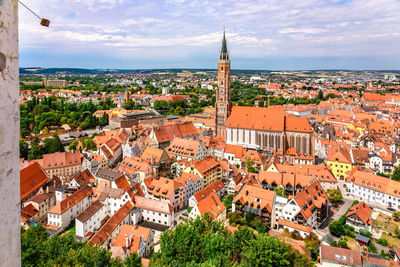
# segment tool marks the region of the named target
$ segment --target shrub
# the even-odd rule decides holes
[[[329,230],[331,234],[337,237],[339,237],[343,235],[345,231],[344,228],[344,227],[339,221],[335,220],[329,224]]]
[[[386,239],[382,238],[381,238],[377,240],[377,243],[383,246],[387,246],[388,245],[388,241]]]
[[[334,247],[337,247],[338,245],[336,241],[334,240],[332,241],[331,241],[330,245]]]
[[[368,231],[364,229],[360,229],[359,232],[360,234],[366,237],[371,238],[372,237],[372,233],[371,233]]]

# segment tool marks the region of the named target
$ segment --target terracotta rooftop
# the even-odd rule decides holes
[[[98,231],[90,240],[90,242],[94,245],[100,246],[107,240],[118,225],[122,222],[124,218],[129,215],[130,211],[134,208],[133,204],[129,201],[127,201],[99,230]]]
[[[25,198],[34,192],[38,189],[48,181],[48,178],[46,174],[38,163],[35,163],[25,168],[20,171],[20,198],[21,200]]]
[[[88,186],[85,186],[60,202],[58,203],[52,208],[47,212],[49,213],[58,214],[62,214],[84,199],[85,198],[93,193],[92,187]]]

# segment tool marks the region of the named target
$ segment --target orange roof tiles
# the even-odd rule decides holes
[[[355,215],[365,224],[370,224],[373,223],[369,221],[370,216],[371,216],[373,211],[372,210],[365,202],[361,202],[350,208],[350,209],[346,216],[347,217],[349,217]]]
[[[295,229],[303,232],[310,233],[312,232],[312,227],[308,225],[306,226],[302,225],[289,221],[281,219],[280,218],[278,222],[280,226],[281,225],[289,227],[293,229]]]
[[[118,226],[134,207],[132,203],[129,201],[127,201],[99,230],[90,240],[90,242],[94,245],[100,246],[108,239],[115,229]]]
[[[294,199],[300,208],[300,211],[305,219],[308,220],[308,219],[312,214],[312,209],[315,205],[317,208],[321,208],[322,205],[327,204],[328,200],[328,197],[318,181],[315,181],[305,189],[304,189],[294,197]]]
[[[263,213],[271,213],[272,211],[275,196],[275,192],[259,187],[246,184],[240,190],[233,200],[234,203],[240,202],[243,205],[249,206],[255,209],[259,210]]]
[[[158,141],[159,142],[163,142],[170,141],[175,137],[183,137],[194,136],[198,135],[198,132],[193,123],[189,122],[184,122],[186,123],[168,125],[156,127],[153,128],[155,134]]]
[[[48,211],[48,213],[58,214],[62,214],[84,199],[85,198],[93,193],[92,187],[88,186],[85,186],[60,202],[55,205],[57,206],[55,206]]]
[[[302,117],[291,117],[287,116],[285,119],[285,131],[298,132],[302,132],[311,133],[314,131],[309,122],[306,118]]]
[[[226,122],[226,127],[252,129],[265,130],[276,131],[280,132],[284,131],[284,108],[261,108],[255,107],[237,106],[233,106],[231,113],[229,117]]]
[[[213,192],[205,198],[199,201],[197,204],[199,211],[202,216],[206,213],[208,213],[215,218],[216,217],[220,215],[222,213],[226,211],[226,209],[225,205],[221,202],[219,198],[215,192]]]
[[[173,212],[173,207],[168,203],[163,201],[147,198],[140,196],[135,196],[135,207],[147,210],[149,210],[166,214],[172,214]]]
[[[20,198],[21,200],[25,198],[37,190],[48,181],[48,178],[46,174],[38,163],[35,163],[25,168],[20,171]]]
[[[81,165],[84,157],[83,156],[80,152],[72,151],[68,151],[70,152],[58,152],[50,154],[44,154],[43,157],[43,167],[45,170],[55,168],[63,168],[72,166]]]
[[[194,196],[198,202],[202,199],[206,198],[209,195],[214,192],[218,192],[224,189],[224,185],[222,181],[223,180],[218,180],[216,181],[208,186],[209,187],[204,188],[201,190],[195,193],[194,192]]]

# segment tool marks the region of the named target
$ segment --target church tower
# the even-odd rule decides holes
[[[227,119],[230,114],[231,108],[231,102],[230,79],[230,64],[229,53],[227,49],[225,34],[225,30],[224,30],[222,43],[222,47],[220,53],[218,64],[218,74],[217,78],[218,82],[218,89],[216,95],[216,111],[215,122],[216,136],[222,136],[226,137],[226,131],[225,124]]]

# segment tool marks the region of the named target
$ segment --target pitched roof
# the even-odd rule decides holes
[[[119,208],[117,212],[106,222],[90,240],[90,242],[94,245],[101,246],[107,239],[112,233],[115,229],[118,226],[134,207],[132,203],[128,201],[120,208]]]
[[[231,113],[226,122],[226,127],[237,128],[255,129],[262,130],[266,130],[282,132],[285,130],[284,123],[284,108],[263,108],[257,107],[237,106],[233,106]]]
[[[155,127],[153,129],[155,135],[158,142],[166,142],[170,141],[175,137],[181,137],[194,136],[198,135],[198,132],[196,128],[193,124],[192,122],[184,122],[184,123],[168,125],[161,126]]]
[[[205,198],[199,201],[197,204],[199,211],[202,216],[206,213],[210,213],[213,217],[216,217],[222,213],[226,211],[226,209],[225,205],[221,202],[219,198],[215,192],[213,192]]]
[[[147,146],[143,153],[142,152],[141,159],[144,160],[148,161],[151,163],[153,160],[155,164],[156,162],[159,163],[162,157],[165,152],[163,149],[156,148],[151,146]]]
[[[286,116],[285,121],[285,131],[298,132],[312,133],[314,131],[309,122],[306,118],[302,117],[298,117]]]
[[[267,212],[270,213],[272,212],[273,204],[274,204],[275,192],[256,186],[245,184],[240,190],[233,200],[234,203],[239,202],[243,205],[259,210],[264,214],[263,210],[266,209]]]
[[[288,221],[283,219],[279,219],[278,224],[281,225],[289,227],[293,229],[295,229],[303,232],[310,233],[312,232],[312,227],[308,225],[306,226],[298,224],[294,222]]]
[[[244,150],[243,146],[236,145],[226,144],[224,153],[234,154],[235,156],[235,158],[241,158],[244,154]]]
[[[349,265],[352,266],[362,266],[362,260],[360,252],[358,251],[347,249],[336,247],[329,246],[325,245],[321,245],[320,247],[321,255],[320,254],[321,261],[326,261]]]
[[[75,218],[78,220],[84,223],[85,222],[90,218],[99,210],[104,206],[99,200],[95,201],[85,210],[77,217]]]
[[[92,187],[88,186],[85,186],[71,195],[64,199],[60,202],[58,203],[52,208],[47,212],[49,213],[58,214],[62,214],[84,199],[85,198],[93,193]]]
[[[173,211],[173,207],[168,203],[163,201],[147,198],[140,196],[135,196],[135,207],[147,210],[149,210],[166,214],[172,214]]]
[[[94,180],[94,177],[91,172],[87,169],[83,170],[85,171],[82,171],[76,175],[71,179],[73,179],[81,186],[88,185],[88,183]]]
[[[350,208],[350,209],[346,216],[347,217],[349,217],[355,215],[365,224],[370,224],[373,222],[369,220],[369,219],[372,214],[373,211],[372,210],[365,202],[361,202]]]
[[[37,190],[44,184],[48,181],[48,177],[39,164],[35,162],[35,163],[25,168],[20,171],[20,198],[21,200],[25,198]]]
[[[21,221],[24,222],[30,219],[34,216],[39,212],[32,204],[28,204],[28,205],[21,209]]]
[[[197,151],[200,145],[200,141],[195,140],[191,140],[180,138],[174,138],[171,143],[168,147],[167,149],[167,153],[176,156],[181,156],[186,157],[193,158],[197,155]]]
[[[222,181],[223,180],[218,180],[216,181],[208,186],[209,187],[204,188],[201,190],[195,193],[194,194],[195,199],[196,197],[197,202],[205,198],[209,195],[214,192],[218,192],[224,189],[224,185]]]
[[[150,235],[151,231],[153,231],[152,229],[135,225],[122,224],[119,234],[111,240],[111,246],[114,247],[121,247],[130,249],[131,253],[138,252],[138,249],[140,244],[140,240],[147,241]],[[130,239],[130,244],[127,248],[126,246],[126,238]]]
[[[80,165],[81,165],[82,161],[84,157],[83,156],[80,152],[73,151],[69,151],[67,152],[58,152],[50,154],[44,154],[43,157],[43,167],[45,170],[55,168],[63,168],[71,166]]]
[[[311,185],[304,189],[293,198],[296,202],[300,208],[300,211],[305,219],[308,220],[308,218],[312,215],[313,211],[313,207],[321,208],[322,206],[323,205],[328,203],[328,197],[318,181],[314,181]]]
[[[210,156],[200,160],[196,161],[194,164],[195,169],[199,172],[204,176],[206,175],[211,171],[217,168],[220,168],[220,164],[217,158]]]
[[[149,185],[147,186],[148,192],[149,194],[162,197],[169,198],[174,194],[174,190],[184,185],[180,183],[176,180],[171,179],[162,177],[159,177],[159,178],[151,180]]]
[[[124,175],[120,173],[109,169],[103,168],[99,168],[96,174],[96,177],[99,178],[109,181],[114,181]]]

